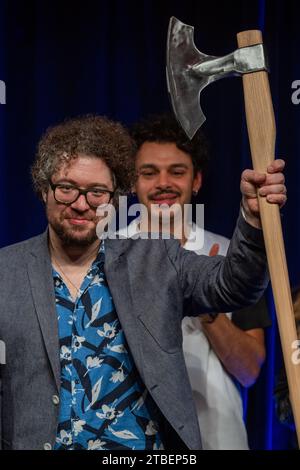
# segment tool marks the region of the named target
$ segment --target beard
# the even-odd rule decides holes
[[[83,247],[87,247],[93,244],[97,239],[96,229],[95,227],[88,229],[84,227],[78,226],[70,227],[66,227],[64,224],[65,217],[53,217],[49,211],[47,211],[48,222],[52,229],[62,242],[66,246]]]
[[[75,227],[68,230],[57,222],[50,224],[56,235],[60,238],[64,245],[69,246],[85,247],[89,246],[94,243],[97,239],[96,231],[94,229],[90,229],[90,230],[83,234],[83,230],[79,227]]]

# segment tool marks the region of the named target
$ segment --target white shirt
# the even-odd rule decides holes
[[[243,413],[242,400],[238,389],[230,376],[226,371],[215,353],[201,328],[201,323],[192,317],[185,317],[182,322],[183,342],[183,351],[196,407],[202,442],[204,449],[223,450],[227,449],[242,450],[248,450],[247,434],[243,420]],[[219,244],[219,254],[226,255],[230,240],[219,235],[206,231],[194,224],[190,236],[184,246],[185,249],[194,251],[198,254],[208,255],[211,247],[215,243]],[[138,219],[134,219],[127,228],[119,230],[119,234],[125,237],[131,237],[139,232],[139,226]],[[195,240],[203,240],[204,235],[204,243],[201,248],[197,248]],[[198,233],[195,239],[195,229]],[[230,319],[231,314],[227,314]]]

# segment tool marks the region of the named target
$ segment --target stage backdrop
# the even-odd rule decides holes
[[[46,128],[67,117],[88,113],[104,114],[128,125],[149,113],[166,111],[170,109],[165,80],[165,60],[166,38],[169,18],[174,15],[184,22],[195,26],[195,42],[200,50],[210,55],[224,55],[236,48],[236,33],[245,29],[263,29],[271,70],[270,78],[277,123],[277,155],[285,157],[287,162],[286,176],[290,199],[283,211],[283,222],[290,276],[293,286],[299,282],[299,208],[300,195],[299,184],[300,110],[296,94],[292,103],[292,83],[300,79],[300,39],[298,2],[278,0],[209,2],[173,0],[154,1],[107,0],[76,2],[0,0],[0,80],[6,84],[6,104],[0,104],[0,215],[1,219],[0,246],[16,242],[41,232],[45,227],[43,208],[32,192],[29,168],[34,156],[37,141]],[[250,165],[248,143],[245,124],[241,79],[236,78],[219,81],[204,91],[202,98],[202,106],[208,119],[204,128],[210,140],[212,157],[210,169],[198,202],[205,202],[205,224],[208,229],[230,236],[233,230],[240,203],[239,181],[241,171]],[[251,446],[256,449],[283,449],[292,447],[292,433],[280,425],[276,420],[272,395],[274,380],[282,361],[275,317],[273,325],[267,333],[267,360],[257,384],[245,396],[246,416]],[[271,313],[274,317],[274,310],[270,298]]]

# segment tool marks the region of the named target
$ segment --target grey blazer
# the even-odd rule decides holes
[[[200,256],[181,248],[176,240],[143,240],[123,239],[105,240],[105,272],[117,312],[138,370],[144,382],[169,424],[189,449],[201,449],[200,434],[182,351],[181,323],[183,311],[193,315],[211,311],[230,311],[255,302],[260,298],[268,282],[265,253],[261,232],[251,227],[240,217],[226,258]],[[1,401],[0,406],[1,428],[1,444],[3,449],[49,449],[54,445],[58,420],[60,381],[59,341],[52,273],[47,241],[47,232],[41,235],[21,243],[0,250],[0,339],[6,343],[6,365],[1,367]]]

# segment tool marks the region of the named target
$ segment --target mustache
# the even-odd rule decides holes
[[[80,213],[73,210],[72,211],[72,212],[67,211],[67,213],[62,213],[61,215],[61,219],[74,219],[74,218],[82,220],[96,221],[97,218],[96,215],[94,215],[88,214],[89,211],[86,212],[88,213],[82,212],[84,213],[80,212]]]
[[[94,220],[94,219],[89,217],[83,216],[85,217],[79,216],[76,214],[75,215],[66,217],[63,218],[67,219],[71,219],[86,220]]]
[[[157,197],[158,197],[165,194],[171,195],[180,196],[180,193],[177,191],[165,189],[166,190],[160,190],[153,193],[149,194],[149,198],[151,199]]]

